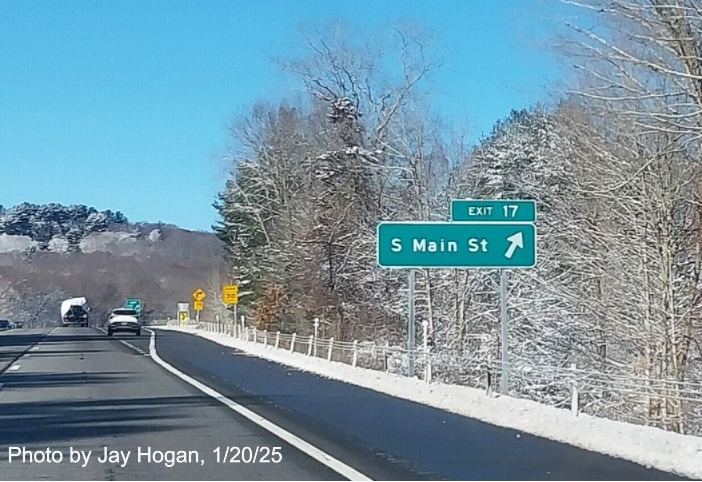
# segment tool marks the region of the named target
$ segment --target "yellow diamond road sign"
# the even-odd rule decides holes
[[[226,304],[238,304],[238,285],[223,285],[223,302]]]
[[[194,300],[199,302],[203,301],[206,296],[206,292],[199,288],[197,290],[192,293],[193,298]]]
[[[200,301],[197,301],[193,302],[193,309],[196,311],[201,311],[203,310],[204,302]]]

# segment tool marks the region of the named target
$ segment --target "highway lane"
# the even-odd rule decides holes
[[[209,479],[222,480],[339,480],[341,476],[168,373],[146,356],[91,328],[57,328],[39,340],[35,346],[14,362],[18,369],[9,369],[0,375],[0,480],[205,480]],[[276,464],[217,463],[213,450],[228,446],[281,447],[282,461]],[[8,458],[13,445],[35,451],[50,449],[60,451],[64,461],[59,463],[22,463],[17,457],[11,464]],[[194,452],[187,454],[191,462],[168,467],[167,456],[162,462],[142,456],[139,464],[136,459],[140,446],[143,453],[147,451],[197,451],[199,458],[195,459]],[[12,345],[7,334],[0,335],[4,347],[19,352],[39,334],[28,333],[29,338],[13,338],[16,344]],[[131,451],[129,461],[109,461],[101,464],[98,459],[105,448],[111,451]],[[68,460],[70,447],[77,451],[93,451],[85,467]]]
[[[192,335],[157,330],[156,347],[160,357],[177,368],[316,445],[324,447],[327,452],[373,478],[488,480],[675,480],[676,476],[618,459],[489,424],[337,381],[324,378],[251,356]],[[142,349],[148,349],[148,340],[129,340]],[[383,460],[404,476],[396,477],[379,459]]]
[[[37,328],[33,329],[16,329],[0,331],[0,374],[20,356],[37,343],[44,338],[45,335],[52,330],[49,328]]]

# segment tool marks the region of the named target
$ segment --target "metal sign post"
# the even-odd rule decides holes
[[[415,346],[415,289],[416,273],[414,269],[409,269],[409,300],[408,333],[408,365],[409,377],[414,377],[415,373],[414,360],[414,355],[413,351]]]
[[[509,387],[509,371],[508,348],[508,329],[507,306],[507,271],[504,269],[500,269],[500,295],[501,317],[501,393],[507,396]]]
[[[238,311],[237,312],[238,303],[236,304],[234,304],[234,315],[233,319],[234,319],[233,323],[235,324],[236,323]]]

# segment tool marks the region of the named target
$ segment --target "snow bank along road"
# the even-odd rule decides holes
[[[187,374],[179,377],[163,369],[148,354],[155,355],[148,336],[108,338],[98,330],[79,328],[58,328],[46,333],[17,330],[0,333],[0,354],[13,352],[13,359],[0,375],[0,479],[7,480],[128,480],[139,479],[202,480],[209,479],[338,480],[355,473],[351,478],[396,479],[675,479],[673,475],[537,437],[524,434],[287,367],[191,335],[160,330],[155,339],[156,358]],[[182,380],[190,376],[192,382],[209,386],[243,411],[250,410],[248,418]],[[268,448],[268,463],[263,462],[262,447]]]
[[[156,346],[160,357],[172,365],[318,447],[372,478],[393,477],[376,471],[379,459],[404,472],[403,478],[462,479],[674,479],[673,475],[645,468],[636,464],[475,420],[417,403],[295,369],[195,336],[174,331],[156,330]]]
[[[194,334],[223,346],[240,350],[259,357],[291,367],[428,406],[502,427],[513,429],[519,433],[527,433],[596,452],[631,461],[666,472],[671,472],[702,480],[702,438],[583,414],[573,417],[570,411],[515,397],[486,396],[485,391],[469,387],[435,382],[428,384],[422,380],[376,370],[354,367],[345,363],[333,362],[299,353],[290,353],[288,349],[275,349],[273,345],[250,342],[221,333],[188,327],[170,327],[158,328]]]

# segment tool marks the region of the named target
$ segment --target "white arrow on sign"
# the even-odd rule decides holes
[[[510,243],[510,245],[505,253],[505,257],[509,259],[512,257],[516,249],[518,248],[522,249],[524,247],[523,240],[523,236],[522,231],[514,234],[507,238]]]

